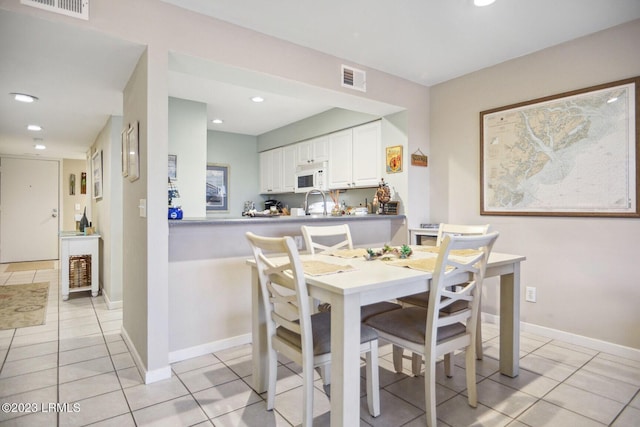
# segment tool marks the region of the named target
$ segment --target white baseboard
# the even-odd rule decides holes
[[[123,326],[121,329],[121,333],[124,341],[128,348],[131,354],[135,364],[145,384],[149,384],[155,382],[166,379],[171,378],[171,367],[168,365],[159,369],[148,371],[145,366],[140,356]]]
[[[173,363],[211,353],[224,350],[241,345],[251,343],[252,337],[250,333],[242,335],[208,343],[183,349],[174,351],[169,353],[169,362]]]
[[[102,295],[106,305],[109,310],[115,309],[119,309],[123,307],[123,300],[115,301],[110,300],[109,296],[108,296],[103,287],[102,291]]]
[[[608,342],[571,333],[524,322],[520,322],[520,330],[528,332],[552,339],[557,339],[565,342],[614,355],[636,361],[640,361],[640,350]],[[482,320],[485,322],[499,325],[500,317],[492,314],[482,313]]]

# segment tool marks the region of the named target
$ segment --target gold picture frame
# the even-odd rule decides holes
[[[402,172],[403,160],[403,147],[401,145],[386,147],[385,166],[386,171],[388,174],[393,173],[397,173]]]

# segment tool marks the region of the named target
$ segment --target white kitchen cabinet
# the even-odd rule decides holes
[[[283,153],[282,160],[283,158],[282,171],[282,188],[283,192],[294,192],[296,184],[296,178],[295,174],[297,162],[296,163],[298,151],[296,145],[291,145],[283,147]]]
[[[295,185],[295,177],[296,157],[297,151],[295,146],[287,146],[265,151],[260,153],[260,192],[263,194],[269,194],[293,192]]]
[[[297,150],[297,165],[304,165],[310,163],[316,163],[326,161],[329,159],[329,136],[322,136],[309,140],[300,142],[296,144]]]
[[[260,192],[264,194],[271,193],[278,193],[282,191],[283,179],[282,169],[283,149],[281,148],[265,151],[260,153]]]
[[[328,135],[329,137],[329,189],[342,189],[377,186],[382,176],[381,147],[381,122],[377,121]]]

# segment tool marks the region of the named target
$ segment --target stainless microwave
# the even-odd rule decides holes
[[[328,174],[327,162],[320,162],[297,166],[295,176],[296,180],[295,193],[304,193],[314,188],[324,191],[328,191],[328,179],[327,172]]]

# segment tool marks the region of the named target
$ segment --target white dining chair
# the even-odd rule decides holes
[[[353,249],[353,241],[351,235],[349,226],[346,224],[323,226],[310,226],[304,225],[300,227],[305,241],[306,248],[310,254],[335,251],[341,249]],[[401,308],[401,305],[387,301],[362,306],[361,311],[361,322],[372,316],[384,312]],[[324,310],[329,310],[330,308],[328,304],[323,304]]]
[[[473,225],[440,223],[436,241],[436,246],[440,246],[445,236],[449,235],[462,236],[474,236],[487,234],[491,224]],[[398,298],[398,301],[404,305],[417,306],[427,308],[430,296],[429,291]],[[478,322],[478,329],[476,337],[476,356],[479,361],[483,358],[483,351],[481,321],[479,317]],[[422,358],[418,355],[414,354],[412,357],[412,371],[414,375],[418,376],[421,370]],[[445,308],[441,314],[448,315],[461,309],[465,309],[465,303],[461,301]],[[394,356],[394,366],[402,365],[402,352],[396,349]],[[478,312],[478,317],[481,313],[481,308]]]
[[[475,338],[476,337],[481,288],[489,255],[498,236],[498,232],[479,236],[446,236],[440,247],[433,276],[428,308],[414,306],[377,315],[370,318],[365,323],[377,330],[380,338],[391,343],[396,347],[404,348],[423,357],[425,364],[425,393],[427,426],[436,427],[437,423],[436,411],[435,372],[437,358],[444,355],[445,372],[449,377],[453,371],[452,355],[455,350],[462,349],[466,351],[465,363],[467,392],[469,406],[477,407]],[[446,316],[440,315],[444,309],[459,302],[464,303],[465,308]],[[473,255],[464,257],[451,256],[451,252],[458,249],[473,249],[478,251]]]
[[[313,418],[313,392],[314,368],[331,364],[331,316],[329,312],[312,314],[309,302],[309,295],[303,271],[303,265],[294,241],[291,237],[274,238],[258,236],[248,231],[246,235],[249,241],[255,260],[265,314],[268,350],[268,373],[267,410],[273,410],[275,402],[277,371],[277,353],[280,353],[302,366],[303,388],[303,426],[312,426]],[[378,339],[375,330],[361,323],[361,352],[366,354],[366,388],[369,413],[374,417],[380,415],[378,357]],[[287,261],[283,264],[275,264],[266,254],[285,254]]]

